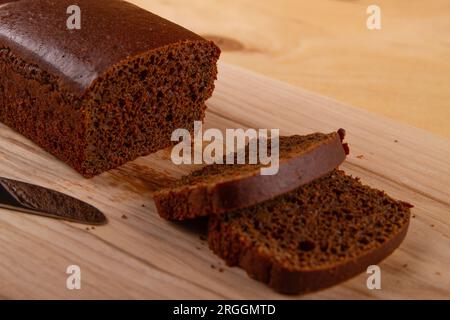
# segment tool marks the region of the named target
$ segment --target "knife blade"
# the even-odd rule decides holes
[[[103,213],[94,207],[82,201],[62,193],[35,185],[0,177],[0,208],[6,209],[47,217],[85,224],[94,225],[102,225],[107,223],[107,220]]]

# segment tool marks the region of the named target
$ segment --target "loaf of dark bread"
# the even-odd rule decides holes
[[[217,73],[216,63],[221,52],[214,44],[183,28],[127,2],[118,0],[19,0],[0,4],[0,121],[32,140],[85,176],[90,177],[139,157],[169,146],[171,134],[175,128],[185,128],[193,131],[194,120],[204,120],[205,102],[212,94]],[[68,29],[68,7],[75,4],[79,6],[81,14],[81,29]]]
[[[213,214],[220,214],[230,210],[246,207],[258,203],[294,189],[326,174],[339,166],[345,159],[347,150],[342,141],[344,137],[344,130],[328,134],[317,133],[304,136],[297,135],[286,137],[280,137],[279,150],[279,172],[275,175],[261,175],[261,164],[229,165],[215,164],[209,165],[186,176],[174,184],[155,193],[154,198],[157,210],[161,217],[170,220],[183,220]],[[248,156],[248,149],[245,154]]]
[[[252,278],[264,282],[277,291],[288,294],[304,293],[331,286],[347,279],[367,269],[369,265],[376,264],[398,247],[406,235],[409,223],[411,205],[391,198],[384,193],[361,184],[359,180],[346,175],[341,171],[336,170],[331,173],[289,193],[246,209],[237,210],[223,215],[214,215],[209,218],[208,241],[211,249],[221,257],[231,266],[237,265],[245,269]]]

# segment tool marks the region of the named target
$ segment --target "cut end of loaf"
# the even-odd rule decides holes
[[[116,66],[96,81],[86,95],[87,110],[96,110],[88,115],[87,122],[86,155],[81,170],[85,176],[92,176],[120,165],[126,162],[169,146],[172,132],[179,128],[193,130],[194,121],[200,121],[204,119],[206,107],[205,102],[212,94],[217,76],[217,61],[221,51],[210,41],[185,41],[180,43],[151,51]]]
[[[238,265],[245,269],[251,277],[263,282],[280,292],[288,294],[304,293],[328,287],[345,280],[365,270],[370,264],[376,264],[392,252],[401,242],[406,234],[410,217],[410,207],[403,202],[394,200],[381,191],[362,185],[359,180],[346,175],[340,171],[334,171],[328,175],[285,195],[243,210],[238,210],[222,216],[211,216],[210,221],[208,241],[211,249],[225,260],[231,266]]]

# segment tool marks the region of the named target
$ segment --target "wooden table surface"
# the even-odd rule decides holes
[[[248,0],[230,1],[208,0],[131,0],[131,1],[203,35],[216,39],[223,50],[222,61],[235,64],[353,105],[450,138],[450,1],[446,0],[358,0],[348,1],[326,0]],[[381,7],[382,30],[370,31],[366,28],[367,7],[374,3]]]
[[[342,167],[349,173],[361,177],[364,183],[385,190],[393,197],[410,202],[415,206],[408,235],[400,247],[379,265],[382,273],[382,290],[369,290],[366,285],[368,275],[363,273],[335,287],[305,296],[284,296],[251,279],[239,268],[226,268],[221,259],[209,250],[204,238],[204,224],[195,221],[190,223],[171,223],[159,218],[151,195],[160,185],[186,172],[187,168],[175,166],[170,160],[170,149],[141,158],[91,179],[86,179],[20,135],[0,124],[0,175],[37,184],[70,194],[99,208],[110,219],[107,225],[94,228],[0,209],[0,298],[89,298],[176,299],[220,298],[243,299],[314,298],[347,299],[450,298],[450,187],[447,180],[450,175],[450,140],[382,118],[315,94],[221,63],[217,87],[213,97],[209,100],[205,128],[280,128],[282,134],[303,134],[315,131],[330,132],[342,126],[347,129],[351,153]],[[68,290],[66,286],[66,269],[70,264],[81,267],[81,290]]]

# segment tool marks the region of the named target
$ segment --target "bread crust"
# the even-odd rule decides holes
[[[346,159],[346,152],[342,143],[343,137],[336,132],[329,135],[326,140],[317,145],[310,148],[298,156],[286,159],[280,159],[280,165],[278,174],[270,176],[262,176],[259,169],[236,178],[212,184],[203,184],[184,186],[171,189],[165,189],[154,194],[155,205],[161,217],[170,220],[182,220],[214,214],[222,214],[231,210],[247,207],[290,191],[321,177],[339,166]]]
[[[0,42],[15,52],[30,64],[38,65],[47,72],[57,77],[60,85],[73,94],[79,96],[83,95],[96,79],[105,73],[115,65],[125,62],[131,58],[159,48],[184,41],[207,41],[192,32],[165,19],[124,1],[110,0],[80,0],[75,3],[81,8],[81,29],[73,31],[67,29],[66,22],[69,16],[65,14],[68,7],[74,4],[71,0],[52,1],[48,0],[23,0],[7,4],[0,10]]]

